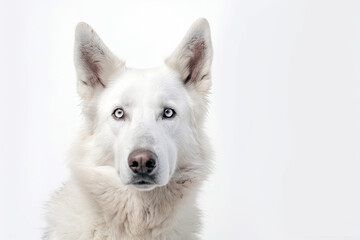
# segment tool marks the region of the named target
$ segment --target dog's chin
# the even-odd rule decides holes
[[[130,185],[136,189],[136,190],[141,191],[150,191],[156,188],[158,185],[151,183],[145,183],[139,182],[141,183],[134,183]]]
[[[159,186],[153,179],[149,179],[137,178],[139,179],[134,179],[126,185],[129,185],[136,189],[136,190],[143,191],[150,191]]]
[[[155,189],[155,188],[164,186],[168,184],[168,179],[159,178],[159,175],[153,175],[143,174],[133,175],[127,178],[122,178],[122,177],[119,173],[119,176],[123,184],[124,185],[138,191],[150,191]]]

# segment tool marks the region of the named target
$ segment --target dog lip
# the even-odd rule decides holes
[[[157,185],[155,181],[154,180],[139,178],[134,181],[130,182],[130,186],[131,185],[137,189],[137,190],[142,191],[148,191],[154,189]]]
[[[139,185],[144,185],[155,184],[153,183],[148,181],[142,180],[139,181],[132,184]]]
[[[152,185],[156,184],[153,178],[154,177],[151,177],[146,175],[144,176],[140,176],[134,177],[132,181],[131,180],[130,184],[135,185],[141,186],[142,185]]]

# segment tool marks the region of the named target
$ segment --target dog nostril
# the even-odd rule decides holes
[[[133,161],[131,165],[129,166],[132,167],[138,167],[139,165],[137,161]]]
[[[149,173],[156,167],[156,163],[154,159],[151,159],[147,161],[145,165],[147,169],[148,174]]]

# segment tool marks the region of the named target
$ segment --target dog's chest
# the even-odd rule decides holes
[[[99,228],[95,230],[93,239],[120,240],[139,240],[188,239],[185,235],[194,235],[199,224],[198,215],[198,211],[193,204],[189,205],[185,204],[180,200],[180,202],[172,201],[168,201],[170,196],[167,198],[157,198],[144,200],[140,200],[133,196],[121,196],[122,200],[118,203],[117,207],[104,213],[103,218],[103,224],[98,225]],[[195,236],[189,239],[195,239]]]
[[[110,211],[106,214],[105,219],[107,231],[104,231],[111,234],[108,239],[127,239],[131,240],[140,239],[163,239],[161,236],[165,234],[170,234],[171,230],[174,226],[174,223],[177,217],[174,207],[162,201],[140,202],[137,200],[131,199],[131,200],[120,202],[117,210]]]

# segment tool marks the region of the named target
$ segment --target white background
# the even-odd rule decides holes
[[[149,67],[158,65],[175,47],[193,21],[199,17],[205,17],[210,21],[215,54],[213,64],[213,92],[209,120],[209,130],[216,152],[216,165],[213,175],[206,184],[199,204],[204,211],[203,240],[295,239],[348,240],[360,239],[360,1],[95,1],[0,1],[0,240],[40,239],[44,225],[44,203],[68,176],[65,161],[68,148],[80,123],[79,99],[76,94],[75,75],[72,58],[74,28],[79,21],[86,21],[97,31],[107,45],[131,67]]]

